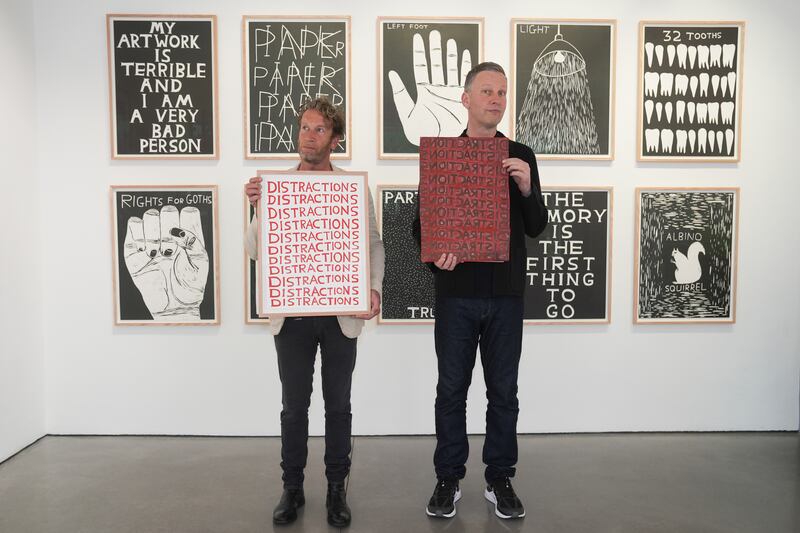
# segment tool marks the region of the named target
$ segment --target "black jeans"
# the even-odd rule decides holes
[[[435,406],[437,445],[434,457],[434,463],[437,479],[462,479],[466,472],[465,465],[469,451],[466,429],[466,401],[476,357],[476,350],[479,346],[487,392],[486,434],[483,450],[483,461],[486,465],[485,478],[489,481],[501,477],[513,477],[518,456],[516,428],[518,415],[517,382],[522,340],[523,297],[464,298],[442,297],[436,300],[435,341],[439,373]]]
[[[351,432],[351,406],[350,399],[352,375],[355,365],[357,340],[343,336],[336,317],[303,317],[286,319],[280,333],[274,337],[278,358],[279,373],[282,386],[281,439],[281,466],[283,470],[283,483],[285,488],[299,488],[303,486],[305,465],[307,461],[308,413],[313,384],[314,366],[318,345],[321,351],[322,388],[325,407],[325,456],[326,476],[329,482],[343,482],[350,470]]]

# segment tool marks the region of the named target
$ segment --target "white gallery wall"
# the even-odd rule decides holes
[[[38,179],[35,140],[36,91],[35,78],[34,6],[25,0],[4,0],[0,5],[0,64],[3,72],[0,87],[0,181],[3,191],[0,212],[0,290],[3,304],[0,315],[0,462],[45,434],[43,323],[44,300],[42,288],[43,258],[42,248],[45,244],[42,233],[41,192]],[[65,237],[50,233],[49,240]]]
[[[13,210],[27,222],[31,195],[40,231],[20,245],[35,261],[14,252],[10,265],[37,294],[23,308],[40,320],[26,319],[16,336],[42,337],[46,364],[46,432],[58,434],[189,434],[274,435],[279,433],[280,391],[273,341],[265,326],[244,325],[244,272],[242,242],[242,189],[244,181],[259,168],[285,168],[289,163],[243,160],[242,14],[352,15],[352,161],[341,163],[345,168],[369,171],[371,184],[416,184],[417,167],[414,161],[379,161],[376,156],[376,16],[485,16],[485,57],[510,67],[509,21],[513,17],[617,19],[616,156],[612,162],[541,162],[541,181],[547,185],[607,185],[614,186],[612,320],[607,326],[526,326],[519,383],[519,432],[797,430],[800,401],[800,285],[796,282],[800,251],[796,234],[798,88],[796,24],[800,10],[782,1],[648,2],[630,1],[538,3],[517,1],[500,3],[411,0],[389,8],[367,1],[336,4],[314,0],[299,4],[247,1],[86,1],[79,4],[40,0],[35,1],[36,109],[36,154],[18,167],[32,175],[14,176]],[[114,161],[110,160],[105,13],[205,13],[218,15],[220,157],[219,161]],[[108,187],[112,184],[215,184],[219,185],[221,325],[210,327],[117,327],[113,326],[112,255]],[[745,20],[742,163],[736,164],[642,164],[635,161],[638,20],[643,19],[688,20]],[[633,325],[634,190],[638,186],[741,186],[737,322],[731,325]],[[359,434],[432,434],[436,370],[432,326],[393,326],[369,324],[361,338],[353,388],[354,433]],[[470,432],[483,432],[485,399],[479,364],[467,408]],[[318,371],[311,416],[311,432],[319,435],[324,428]],[[23,289],[4,278],[4,287],[21,298]],[[5,304],[4,324],[21,309]]]

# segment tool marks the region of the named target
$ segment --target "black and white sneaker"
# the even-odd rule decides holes
[[[428,516],[440,518],[450,518],[456,515],[456,510],[455,504],[461,497],[458,480],[452,479],[439,479],[433,493],[426,507],[426,512]]]
[[[523,504],[517,496],[508,477],[495,480],[488,484],[485,493],[485,498],[495,505],[495,514],[499,517],[505,519],[521,518],[525,516],[525,512]]]

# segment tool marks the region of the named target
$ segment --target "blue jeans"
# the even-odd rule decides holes
[[[502,477],[513,477],[518,456],[516,429],[518,415],[517,382],[522,340],[523,308],[523,297],[462,298],[442,297],[436,300],[435,341],[439,374],[435,407],[437,444],[433,462],[438,479],[462,479],[466,472],[465,465],[469,450],[466,429],[466,401],[476,357],[476,351],[479,346],[487,393],[486,434],[483,450],[483,461],[486,465],[485,476],[487,482]]]
[[[357,340],[345,337],[342,332],[335,316],[287,318],[279,334],[274,337],[278,358],[278,366],[282,389],[281,436],[281,462],[284,488],[302,488],[308,452],[308,412],[312,391],[314,364],[318,348],[321,352],[322,387],[325,410],[325,451],[324,460],[328,482],[343,482],[349,473],[351,462],[349,455],[351,451],[351,426],[352,420],[350,399],[352,376],[356,359]]]

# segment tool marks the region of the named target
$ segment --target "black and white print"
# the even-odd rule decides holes
[[[296,111],[305,101],[319,97],[327,97],[345,116],[346,132],[331,156],[340,159],[350,157],[350,122],[349,118],[350,72],[350,17],[267,17],[245,16],[243,20],[243,31],[245,36],[244,69],[246,122],[245,126],[245,156],[249,159],[290,159],[296,156],[298,129]]]
[[[608,188],[571,188],[543,187],[542,194],[548,210],[548,226],[537,239],[527,238],[526,281],[524,318],[527,323],[608,323],[610,319],[610,262],[612,215],[612,190]]]
[[[515,140],[531,147],[540,159],[611,159],[613,155],[613,117],[615,38],[616,21],[562,21],[513,19],[512,24],[512,61],[514,68],[513,115]]]
[[[144,325],[155,324],[216,324],[219,320],[218,313],[216,200],[217,186],[112,186],[112,206],[116,323]]]
[[[740,138],[742,50],[744,23],[654,23],[641,22],[640,41],[639,160],[661,161],[735,162],[740,160]]]
[[[269,323],[269,317],[262,317],[258,315],[258,304],[257,283],[258,277],[257,264],[256,260],[250,258],[245,250],[244,256],[245,268],[245,324],[262,324]],[[244,203],[244,231],[246,232],[250,221],[255,214],[255,209],[245,196]]]
[[[657,189],[638,189],[638,244],[636,298],[636,321],[642,323],[665,322],[733,322],[735,317],[735,282],[736,276],[738,189],[697,189],[679,190]]]
[[[433,272],[420,260],[420,250],[411,232],[418,199],[418,188],[411,186],[378,186],[380,202],[380,223],[386,258],[381,310],[379,318],[379,323],[433,323],[435,308],[435,298]]]
[[[470,69],[482,60],[483,36],[483,19],[464,19],[378,18],[379,50],[379,96],[379,157],[387,159],[412,159],[418,157],[420,137],[456,137],[466,128],[467,111],[461,103],[464,81]]]

